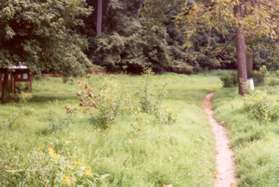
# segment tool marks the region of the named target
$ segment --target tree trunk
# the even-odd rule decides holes
[[[98,0],[97,7],[97,25],[96,23],[97,36],[100,36],[102,33],[102,24],[103,8],[103,0]]]
[[[237,55],[237,64],[238,72],[239,90],[239,94],[243,96],[248,93],[247,78],[247,72],[246,53],[246,43],[244,34],[242,28],[238,28],[237,31],[236,39]]]
[[[248,93],[247,76],[247,70],[246,43],[243,29],[241,23],[241,21],[245,15],[245,7],[242,0],[241,2],[240,0],[234,8],[234,12],[235,16],[239,22],[237,25],[236,37],[237,61],[238,76],[239,88],[239,94],[243,96]]]

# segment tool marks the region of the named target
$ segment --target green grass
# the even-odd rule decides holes
[[[237,172],[238,177],[240,181],[240,186],[256,186],[260,187],[264,186],[273,187],[279,186],[279,129],[278,120],[267,122],[257,120],[255,117],[244,109],[245,103],[247,99],[239,96],[238,96],[236,88],[230,89],[222,89],[217,92],[215,99],[215,110],[219,120],[224,122],[225,126],[229,129],[233,150],[235,152]],[[278,94],[279,88],[278,86],[262,86],[256,88],[260,91],[267,92],[267,97],[273,105],[278,105],[279,98]]]
[[[36,174],[36,159],[41,159],[40,154],[35,154],[35,159],[29,154],[35,151],[47,153],[48,146],[54,146],[57,152],[72,160],[77,160],[92,169],[93,173],[100,175],[109,174],[107,178],[97,185],[104,186],[136,186],[143,187],[160,186],[164,184],[172,184],[176,186],[212,186],[214,182],[214,142],[206,116],[201,107],[202,99],[208,92],[219,88],[220,81],[214,76],[197,75],[189,76],[171,74],[151,76],[149,82],[152,92],[159,92],[165,84],[167,92],[163,100],[163,107],[176,114],[177,118],[176,123],[169,125],[163,125],[155,122],[145,113],[123,113],[106,129],[99,128],[90,120],[90,116],[81,112],[76,113],[69,116],[64,109],[66,105],[78,106],[78,101],[76,95],[79,89],[77,80],[64,84],[60,78],[52,78],[35,81],[32,99],[25,103],[11,103],[0,106],[0,184],[10,184],[10,186],[19,186]],[[144,76],[112,75],[96,75],[89,78],[89,82],[97,90],[104,81],[112,80],[121,86],[122,93],[128,93],[136,98],[136,93],[143,90],[145,78]],[[26,184],[41,186],[53,178],[47,177],[40,184],[37,180],[43,180],[35,177]],[[32,169],[26,169],[32,164]],[[59,173],[63,169],[59,168]]]

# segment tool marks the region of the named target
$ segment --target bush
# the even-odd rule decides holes
[[[279,79],[277,78],[270,78],[268,81],[268,85],[271,86],[278,86],[279,84]]]
[[[150,81],[146,80],[145,83],[144,87],[141,93],[139,93],[140,105],[141,111],[145,113],[151,114],[158,113],[161,107],[163,95],[164,93],[163,91],[158,94],[160,95],[156,95],[153,93],[151,93],[148,82]]]
[[[259,70],[255,71],[252,72],[252,76],[254,80],[255,84],[260,85],[260,84],[264,84],[265,80],[265,78],[268,72],[266,66],[262,66]]]
[[[140,105],[141,112],[146,113],[152,115],[154,115],[157,121],[161,124],[171,124],[175,123],[176,119],[176,115],[171,112],[172,111],[166,110],[162,107],[163,99],[166,93],[165,90],[165,85],[158,93],[158,94],[153,93],[150,88],[149,85],[150,80],[149,79],[149,75],[147,72],[144,87],[142,91],[139,91],[139,95]]]
[[[111,124],[116,118],[120,112],[121,108],[121,100],[119,92],[120,91],[118,85],[117,85],[113,82],[108,82],[110,83],[106,83],[99,89],[95,89],[95,90],[87,83],[81,83],[81,90],[78,94],[78,95],[80,102],[80,106],[85,110],[83,111],[89,112],[92,116],[92,120],[103,127],[103,128],[107,128],[109,124]]]
[[[267,77],[266,81],[269,86],[275,86],[279,85],[279,71],[277,70],[278,71],[274,71],[270,74],[271,75]]]
[[[88,83],[82,82],[81,85],[81,90],[78,95],[80,101],[80,105],[84,112],[89,113],[92,117],[92,122],[98,125],[103,128],[108,128],[117,118],[121,114],[125,115],[128,114],[136,114],[135,118],[140,112],[149,115],[153,119],[162,124],[173,124],[176,120],[176,116],[171,111],[167,110],[162,106],[165,93],[165,87],[158,91],[158,94],[150,88],[149,83],[149,75],[152,71],[149,71],[146,76],[146,78],[143,89],[141,89],[135,94],[131,94],[123,93],[120,86],[113,81],[109,81],[104,84],[98,89],[93,89]]]
[[[223,87],[227,88],[234,87],[238,84],[237,78],[237,74],[234,72],[230,72],[232,73],[228,73],[221,75],[221,77],[220,78],[223,84]]]
[[[268,98],[267,94],[263,92],[256,92],[256,93],[246,97],[245,99],[245,103],[244,107],[247,112],[253,117],[260,121],[265,122],[273,121],[278,119],[279,117],[279,106],[275,104],[272,100]]]

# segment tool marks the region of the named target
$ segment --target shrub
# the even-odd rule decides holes
[[[238,82],[237,80],[237,76],[235,72],[231,72],[233,73],[228,73],[221,75],[221,77],[220,78],[223,84],[223,87],[227,88],[234,87],[236,86]]]
[[[81,83],[81,90],[78,94],[78,95],[80,102],[80,106],[85,110],[83,111],[89,112],[92,116],[92,120],[98,124],[105,128],[114,121],[120,112],[121,108],[120,109],[121,101],[121,100],[119,92],[119,87],[113,82],[110,82],[103,84],[101,88],[93,90],[93,88],[87,83]]]
[[[270,121],[277,120],[279,116],[279,106],[275,104],[272,100],[268,98],[267,94],[262,92],[258,92],[256,93],[246,97],[245,99],[245,103],[244,107],[247,112],[253,117],[260,121],[266,122]]]
[[[277,78],[270,78],[268,81],[268,85],[271,86],[275,86],[279,85],[279,79]]]
[[[157,114],[159,111],[161,107],[163,98],[165,94],[165,86],[157,95],[156,93],[151,91],[149,83],[150,83],[150,79],[149,79],[151,74],[151,70],[147,70],[143,89],[138,92],[140,104],[140,108],[142,112],[150,114]]]
[[[163,92],[159,93],[159,95],[155,95],[154,93],[151,93],[148,83],[146,80],[145,85],[142,91],[142,92],[139,97],[140,99],[140,107],[142,112],[150,114],[157,113],[159,110],[162,103]]]
[[[266,66],[262,66],[259,70],[255,71],[252,72],[252,76],[254,80],[255,84],[259,85],[260,84],[264,84],[265,80],[265,78],[268,72]]]
[[[268,76],[266,80],[268,81],[266,81],[269,86],[275,86],[279,85],[279,71],[277,70],[278,71],[274,71],[269,75],[271,76]]]
[[[139,91],[140,106],[141,112],[149,114],[154,115],[157,121],[161,124],[171,124],[175,122],[176,120],[176,116],[171,112],[167,110],[164,110],[162,106],[163,100],[164,97],[166,93],[165,89],[165,85],[158,93],[159,94],[155,94],[155,92],[152,92],[149,85],[150,80],[149,79],[149,73],[146,74],[146,77],[144,87],[142,91]]]

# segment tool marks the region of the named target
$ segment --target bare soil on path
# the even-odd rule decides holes
[[[203,102],[203,106],[204,110],[208,116],[208,119],[211,126],[215,138],[216,146],[216,174],[215,187],[235,187],[237,186],[237,182],[235,176],[235,170],[233,153],[230,147],[229,139],[227,133],[226,129],[219,123],[218,123],[214,117],[214,113],[212,109],[212,101],[214,94],[210,92],[205,98]]]

